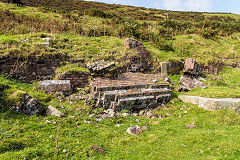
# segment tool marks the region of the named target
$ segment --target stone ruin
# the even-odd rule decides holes
[[[139,111],[143,109],[153,108],[161,105],[162,104],[167,102],[171,97],[171,90],[169,86],[169,83],[163,80],[160,75],[147,74],[137,73],[132,73],[128,72],[123,74],[117,79],[106,79],[98,77],[93,81],[91,83],[92,88],[90,94],[92,99],[94,99],[96,103],[96,107],[108,109],[113,109],[117,111],[122,111],[120,110],[126,109],[130,111]]]
[[[46,81],[41,81],[39,82],[40,86],[40,89],[43,90],[47,91],[49,94],[53,94],[57,92],[61,93],[65,95],[71,95],[72,93],[72,86],[70,82],[70,80],[44,80]]]
[[[39,116],[44,114],[44,108],[37,100],[32,97],[27,93],[25,92],[22,97],[19,104],[17,106],[13,106],[13,110],[22,114],[28,115],[31,116],[29,115],[34,115]]]
[[[124,40],[124,44],[128,51],[127,52],[123,60],[127,62],[125,65],[126,69],[126,72],[144,72],[150,69],[151,67],[151,63],[150,65],[151,59],[151,57],[149,52],[147,51],[142,42],[132,39],[128,38]]]
[[[201,68],[199,63],[193,58],[187,58],[184,65],[184,71],[183,69],[184,74],[185,75],[180,78],[179,86],[179,90],[189,91],[193,89],[194,88],[205,87],[205,84],[199,80],[203,79],[200,77],[201,73]]]

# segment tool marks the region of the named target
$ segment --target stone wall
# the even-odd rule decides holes
[[[57,57],[49,57],[45,58],[42,60],[37,60],[36,57],[31,57],[29,58],[23,58],[15,59],[17,58],[11,59],[1,59],[0,62],[0,73],[2,73],[8,76],[24,82],[32,82],[36,80],[47,80],[52,79],[55,75],[55,69],[60,66],[61,59]]]
[[[83,87],[87,86],[89,82],[89,78],[90,74],[89,72],[68,72],[64,73],[65,74],[59,76],[57,79],[60,80],[70,80],[71,83],[74,88],[79,87]]]

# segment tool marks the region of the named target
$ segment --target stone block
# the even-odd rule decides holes
[[[217,110],[230,109],[235,111],[239,113],[240,115],[240,98],[209,98],[194,96],[180,95],[179,98],[183,101],[189,103],[198,104],[199,107],[204,109],[212,111]]]
[[[162,62],[160,63],[161,69],[161,77],[167,77],[168,75],[168,70],[169,62]]]
[[[41,81],[39,82],[41,90],[44,90],[50,93],[51,94],[53,94],[57,92],[61,92],[66,95],[70,95],[72,92],[72,86],[70,82],[70,80],[48,80],[44,81]]]

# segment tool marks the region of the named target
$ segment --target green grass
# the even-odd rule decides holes
[[[224,70],[217,75],[207,75],[206,81],[202,81],[205,83],[207,87],[206,89],[198,88],[191,90],[193,91],[187,92],[181,92],[180,94],[190,95],[195,96],[207,97],[212,98],[240,98],[240,82],[239,84],[240,78],[240,69],[229,67],[225,67]],[[173,80],[174,79],[178,81],[180,78],[180,76],[174,76]]]
[[[142,117],[109,118],[101,122],[94,122],[95,117],[89,118],[85,111],[75,110],[69,111],[75,118],[69,116],[61,118],[51,117],[38,117],[32,116],[30,117],[17,114],[10,111],[0,113],[1,134],[0,135],[0,158],[4,160],[8,159],[99,159],[191,159],[237,159],[240,157],[239,150],[240,138],[238,133],[240,128],[239,124],[240,116],[236,113],[232,111],[221,111],[211,112],[200,109],[193,105],[183,103],[176,99],[174,104],[168,104],[169,107],[155,112],[158,114],[164,115],[171,112],[172,116],[161,120]],[[127,128],[134,125],[145,126],[149,126],[151,129],[142,133],[138,136],[133,136],[126,133]],[[90,149],[91,145],[96,145],[104,148],[107,152],[99,153]],[[187,129],[183,126],[192,122],[196,123],[197,129]],[[60,137],[58,143],[58,155],[55,150],[56,144],[56,139],[59,127],[60,129]],[[149,124],[150,121],[159,121],[160,123],[156,125]],[[92,121],[94,124],[87,124],[83,121]],[[140,123],[136,123],[136,119],[140,119]],[[123,124],[118,128],[116,124]],[[61,128],[59,126],[61,122]]]

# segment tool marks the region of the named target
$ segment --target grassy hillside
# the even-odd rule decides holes
[[[240,70],[232,67],[232,64],[240,61],[240,15],[220,13],[178,12],[108,4],[77,0],[22,0],[27,6],[19,7],[14,4],[8,4],[1,0],[0,5],[0,59],[28,58],[30,57],[43,59],[51,55],[56,55],[60,57],[67,57],[68,63],[64,66],[55,69],[61,73],[71,70],[82,71],[89,71],[85,68],[87,63],[101,60],[118,61],[126,51],[122,40],[127,37],[135,38],[144,42],[144,45],[150,53],[155,67],[158,67],[158,62],[169,61],[184,62],[187,57],[194,57],[203,65],[207,66],[212,63],[227,65],[218,75],[206,75],[207,88],[195,89],[190,92],[179,92],[174,91],[174,95],[184,94],[208,97],[225,98],[240,98]],[[186,104],[175,98],[163,108],[154,110],[155,115],[161,115],[162,119],[130,116],[104,119],[104,121],[96,121],[97,116],[101,109],[92,110],[91,103],[85,104],[81,101],[57,95],[49,95],[39,89],[38,83],[26,84],[0,74],[0,159],[105,159],[214,159],[240,159],[240,139],[239,135],[240,123],[240,115],[232,111],[227,110],[210,112],[191,104]],[[66,115],[61,118],[46,116],[39,117],[33,116],[28,117],[11,111],[10,107],[20,101],[16,93],[26,91],[31,96],[35,98],[45,106],[52,105]],[[151,127],[138,136],[133,136],[126,133],[127,128],[135,125]],[[90,149],[93,144],[104,148],[107,152],[99,153]],[[172,86],[176,86],[181,75],[171,75]],[[198,128],[187,129],[184,125],[195,122]],[[78,89],[74,94],[79,95],[86,94],[86,89]],[[49,46],[43,46],[46,37],[50,37]],[[59,134],[58,147],[56,147],[57,136]],[[169,20],[164,16],[168,13]],[[96,114],[92,117],[88,115]]]
[[[216,111],[212,112],[199,109],[194,105],[190,104],[185,104],[176,99],[173,100],[174,104],[168,104],[167,108],[155,111],[155,114],[162,115],[163,119],[130,116],[126,117],[108,118],[100,122],[96,122],[96,116],[90,117],[88,108],[85,108],[81,102],[74,104],[64,98],[65,102],[61,102],[54,96],[49,96],[42,92],[37,91],[37,84],[30,85],[7,79],[3,76],[0,76],[1,85],[0,99],[0,122],[1,126],[0,133],[0,159],[4,160],[15,159],[147,159],[238,159],[240,156],[239,152],[240,142],[239,132],[240,126],[240,116],[236,113],[232,111]],[[67,115],[63,118],[59,118],[47,116],[46,117],[24,116],[13,112],[6,107],[4,102],[10,98],[11,94],[17,90],[22,90],[37,98],[42,103],[46,105],[50,104],[59,109]],[[144,132],[138,136],[130,135],[126,133],[127,128],[134,125],[145,126],[149,126],[150,130]],[[99,153],[90,149],[93,144],[104,148],[107,152]],[[195,122],[198,128],[188,129],[183,126],[187,124]],[[58,142],[58,146],[56,149],[56,138],[59,133],[60,137]],[[101,110],[91,112],[96,114]],[[90,120],[92,124],[85,123]],[[62,104],[66,109],[61,109]],[[135,119],[139,119],[139,124]],[[83,110],[77,109],[78,108],[83,108]],[[4,88],[1,84],[5,84]],[[116,126],[118,123],[120,127]]]

